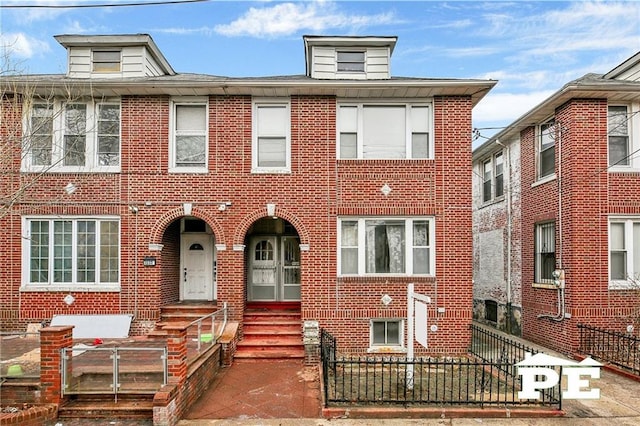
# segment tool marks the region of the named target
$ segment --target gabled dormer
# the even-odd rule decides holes
[[[75,78],[114,78],[137,77],[150,77],[168,75],[175,75],[175,72],[149,35],[145,34],[136,34],[134,35],[59,35],[54,38],[67,50],[68,62],[67,76]]]
[[[306,64],[306,75],[315,79],[331,79],[368,80],[391,79],[390,64],[390,59],[398,37],[367,37],[309,36],[304,36]]]

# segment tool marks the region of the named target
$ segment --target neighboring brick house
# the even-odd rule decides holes
[[[589,74],[568,84],[474,150],[474,317],[556,350],[572,354],[580,341],[577,325],[581,323],[623,332],[638,331],[640,306],[640,155],[640,53],[603,75]],[[557,278],[554,271],[563,272]]]
[[[472,299],[471,170],[471,108],[496,84],[490,80],[399,78],[390,76],[390,60],[397,38],[304,36],[307,75],[245,78],[175,73],[149,35],[55,36],[68,51],[69,67],[67,75],[23,75],[3,79],[2,144],[10,148],[8,167],[0,179],[5,205],[2,216],[0,293],[2,329],[19,329],[57,314],[132,313],[132,334],[143,334],[153,328],[162,306],[182,301],[228,302],[233,320],[241,321],[247,303],[265,302],[300,308],[302,320],[314,320],[337,337],[341,349],[357,352],[404,352],[406,345],[407,284],[415,283],[416,291],[429,296],[429,351],[435,353],[464,353],[469,343]]]

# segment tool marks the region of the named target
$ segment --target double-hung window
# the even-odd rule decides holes
[[[637,288],[640,278],[640,218],[636,217],[628,218],[610,218],[609,225],[609,260],[610,288]]]
[[[23,237],[23,280],[26,287],[34,287],[48,289],[59,289],[63,287],[87,287],[97,289],[118,286],[120,279],[120,260],[119,256],[120,238],[119,234],[120,226],[119,219],[115,217],[54,217],[35,217],[24,219]]]
[[[186,173],[207,173],[208,134],[208,102],[206,98],[172,99],[170,158],[170,171]]]
[[[51,102],[34,102],[25,121],[23,136],[23,170],[27,171],[112,172],[120,170],[120,131],[121,109],[119,101],[111,101],[89,102],[81,101],[65,102],[56,100]]]
[[[365,52],[361,51],[337,51],[337,72],[346,72],[365,73]]]
[[[433,159],[432,122],[432,109],[430,103],[417,103],[413,104],[395,103],[364,104],[344,102],[338,106],[338,149],[337,156],[341,159]]]
[[[553,273],[556,268],[555,232],[555,222],[548,222],[535,225],[535,239],[534,282],[539,283],[548,284],[553,283]]]
[[[434,218],[339,218],[339,275],[435,275],[435,242],[434,231],[435,227]]]
[[[102,72],[106,73],[113,72],[121,72],[121,50],[92,50],[92,68],[93,72]]]
[[[252,150],[252,172],[257,173],[287,173],[291,171],[291,135],[290,104],[289,100],[269,99],[255,99],[253,105],[253,127]]]
[[[540,125],[538,129],[538,178],[542,178],[553,175],[555,172],[555,154],[556,142],[555,119],[551,119]]]
[[[403,336],[404,332],[403,327],[403,321],[395,319],[372,319],[370,322],[370,351],[373,352],[382,348],[394,350],[399,350],[403,348]]]
[[[626,166],[630,165],[630,152],[629,115],[627,106],[608,106],[608,139],[609,161],[609,166]]]
[[[499,152],[492,157],[483,162],[483,176],[482,174],[483,181],[482,192],[483,202],[487,202],[502,197],[504,194],[504,174],[503,153]]]

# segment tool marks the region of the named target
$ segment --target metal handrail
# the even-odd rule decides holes
[[[227,302],[223,302],[223,307],[215,312],[205,315],[189,323],[188,327],[195,325],[197,325],[197,350],[199,353],[201,348],[202,342],[202,323],[209,318],[211,318],[211,325],[212,337],[211,344],[215,343],[222,333],[226,326],[228,319],[228,307]],[[220,328],[220,335],[216,336],[212,335],[215,329],[215,319],[219,313],[223,313],[223,320],[222,324]]]

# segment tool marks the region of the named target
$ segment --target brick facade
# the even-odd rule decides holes
[[[0,221],[6,231],[0,235],[0,248],[3,260],[0,272],[0,317],[4,329],[20,329],[31,323],[50,319],[55,314],[129,313],[133,315],[132,334],[142,334],[153,326],[163,305],[180,301],[180,220],[185,216],[184,203],[193,205],[190,216],[203,220],[213,232],[217,249],[217,301],[229,303],[231,321],[241,321],[247,299],[247,238],[253,226],[267,215],[266,204],[275,203],[278,218],[292,224],[303,246],[300,263],[302,320],[315,320],[337,337],[340,349],[362,353],[369,346],[370,318],[406,318],[406,284],[415,283],[416,291],[432,297],[428,315],[431,326],[429,352],[447,354],[465,352],[469,344],[472,301],[471,175],[471,111],[478,99],[466,94],[432,96],[435,156],[433,160],[337,160],[336,123],[338,95],[291,95],[291,174],[252,174],[252,95],[208,95],[208,173],[173,173],[169,172],[170,95],[121,95],[121,170],[117,173],[48,173],[34,182],[21,199]],[[120,218],[120,291],[31,291],[22,287],[22,218],[26,215],[112,215]],[[435,218],[436,276],[374,276],[340,277],[337,270],[337,219],[342,216],[430,216]],[[31,175],[18,173],[20,152],[15,153],[13,173],[0,179],[4,187]],[[3,108],[2,129],[16,125],[20,113],[10,117]],[[79,188],[71,196],[61,191],[71,181]],[[144,257],[155,257],[155,266],[143,266]],[[385,293],[393,298],[387,307],[380,302]],[[71,306],[62,301],[68,293],[76,299]],[[219,210],[219,201],[231,201],[228,208]],[[381,192],[385,184],[392,189],[387,196]],[[162,244],[162,251],[150,249],[155,244]]]

